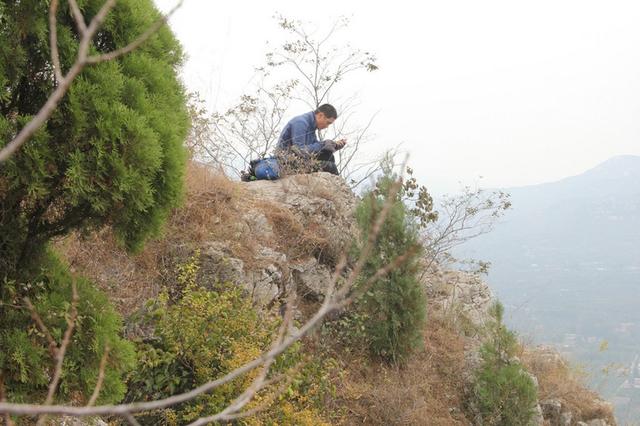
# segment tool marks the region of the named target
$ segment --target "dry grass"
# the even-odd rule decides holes
[[[242,212],[247,209],[241,204],[245,201],[246,195],[240,183],[229,180],[223,173],[216,173],[205,167],[191,164],[187,171],[185,182],[187,193],[184,205],[175,211],[168,223],[165,241],[172,243],[187,242],[193,245],[210,240],[227,242],[232,254],[247,263],[255,257],[254,246],[251,240],[251,235],[242,219]]]
[[[533,349],[524,351],[521,358],[528,370],[538,378],[539,386],[539,400],[554,399],[561,401],[563,408],[573,412],[575,421],[587,421],[593,419],[606,419],[609,424],[615,424],[613,412],[610,405],[602,402],[597,394],[586,387],[580,374],[575,371],[555,352],[551,350],[544,350]]]
[[[393,425],[466,425],[470,423],[459,409],[463,404],[464,390],[461,378],[465,367],[463,339],[442,320],[433,318],[429,322],[424,334],[425,348],[412,356],[403,368],[369,362],[361,355],[345,358],[347,373],[337,387],[338,393],[335,405],[343,410],[342,424]]]
[[[157,240],[147,243],[143,251],[135,255],[128,253],[116,240],[109,228],[84,236],[73,234],[56,242],[55,246],[69,262],[74,270],[94,280],[109,296],[121,313],[126,316],[137,310],[147,299],[156,297],[163,285],[174,280],[176,262],[190,255],[192,250],[198,243],[212,238],[218,241],[227,241],[234,256],[243,259],[252,259],[254,255],[248,233],[241,229],[242,223],[238,218],[243,195],[241,185],[231,181],[223,175],[193,163],[188,166],[185,178],[187,191],[184,205],[172,213],[165,227],[164,235]]]
[[[286,254],[289,260],[293,262],[310,257],[315,257],[320,262],[332,266],[335,262],[338,255],[335,251],[328,233],[327,229],[321,225],[312,221],[304,223],[297,218],[289,211],[275,204],[265,201],[259,201],[257,204],[259,209],[264,212],[265,216],[271,225],[276,239],[275,244],[276,249]]]

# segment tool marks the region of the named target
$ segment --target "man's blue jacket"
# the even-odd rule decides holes
[[[290,120],[284,128],[280,136],[277,147],[278,150],[286,150],[294,147],[301,152],[310,154],[320,152],[326,143],[318,140],[316,133],[317,126],[315,116],[315,112],[312,111],[307,113],[297,116]]]

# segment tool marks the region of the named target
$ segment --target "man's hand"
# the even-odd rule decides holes
[[[335,142],[336,146],[336,150],[342,149],[346,144],[347,143],[346,139],[342,139]]]

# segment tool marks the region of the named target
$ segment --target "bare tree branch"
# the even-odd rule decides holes
[[[422,243],[427,253],[423,276],[429,272],[431,266],[435,263],[443,264],[455,260],[450,254],[451,250],[469,240],[477,237],[490,231],[495,223],[511,205],[509,194],[499,191],[487,192],[481,189],[473,190],[466,186],[459,195],[443,197],[440,206],[441,213],[438,220],[426,227],[422,235]],[[482,270],[487,264],[479,261]]]
[[[32,319],[40,330],[44,335],[48,342],[49,347],[49,351],[52,357],[55,357],[56,352],[58,347],[56,343],[51,334],[34,307],[29,298],[26,297],[23,299],[26,306],[30,313]]]
[[[131,413],[125,413],[124,416],[130,425],[135,426],[140,426],[140,425]]]
[[[180,0],[166,15],[164,15],[155,22],[146,31],[133,41],[127,45],[114,51],[100,55],[87,57],[86,62],[89,64],[93,64],[113,60],[130,52],[136,49],[154,34],[164,25],[177,9],[179,9],[182,5],[184,0]]]
[[[86,23],[77,3],[76,0],[68,0],[71,10],[79,32],[82,36],[86,33],[87,29]]]
[[[278,396],[283,394],[287,387],[292,383],[294,377],[293,373],[286,376],[288,380],[284,381],[275,392],[272,393],[267,399],[263,401],[257,406],[251,409],[224,416],[220,416],[216,421],[221,421],[228,422],[250,417],[264,411]],[[188,426],[190,426],[206,424],[210,422],[210,418],[202,418]],[[266,382],[264,387],[270,386],[279,381],[284,377],[280,376]]]
[[[253,399],[257,392],[271,384],[265,380],[272,364],[275,360],[275,357],[267,360],[259,373],[248,388],[223,410],[215,415],[201,418],[193,422],[188,426],[199,426],[218,421],[230,421],[242,416],[241,410]],[[292,292],[289,296],[284,318],[276,338],[272,345],[272,349],[282,344],[284,337],[292,322],[293,316],[294,297],[296,293]]]
[[[99,372],[96,384],[92,396],[86,406],[93,406],[97,400],[104,380],[106,366],[108,355],[110,349],[108,345],[105,348],[103,355],[100,362],[99,368]]]
[[[85,33],[82,38],[80,44],[81,47],[85,46],[85,49],[79,57],[84,61],[86,58],[89,43],[106,18],[107,15],[110,11],[116,4],[116,0],[106,0],[105,2],[98,12],[90,22]]]
[[[49,11],[49,20],[50,40],[50,44],[52,64],[54,69],[54,73],[56,81],[59,84],[63,78],[62,74],[60,61],[57,40],[57,28],[56,15],[58,7],[58,0],[51,0]]]
[[[67,328],[65,331],[60,347],[56,350],[54,358],[56,362],[53,377],[50,383],[46,399],[44,403],[45,406],[50,405],[52,402],[62,375],[63,364],[66,351],[71,341],[71,336],[75,326],[77,315],[77,307],[79,299],[75,278],[72,282],[72,298],[69,316],[67,320]],[[42,416],[37,421],[36,426],[42,426],[46,420],[46,416]]]

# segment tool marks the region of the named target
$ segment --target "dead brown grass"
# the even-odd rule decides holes
[[[254,258],[255,254],[250,234],[247,230],[242,220],[243,203],[246,196],[241,184],[230,180],[222,172],[217,173],[205,167],[192,164],[188,167],[185,182],[187,193],[184,205],[175,211],[168,224],[165,240],[169,242],[174,239],[195,244],[209,240],[224,241],[229,243],[229,247],[233,255],[246,262]]]
[[[551,350],[528,349],[523,351],[522,360],[528,370],[538,378],[539,386],[539,400],[552,399],[560,400],[563,406],[574,414],[574,421],[586,421],[594,419],[606,419],[609,424],[615,424],[614,417],[611,406],[602,402],[597,394],[586,387],[582,376],[571,368],[558,354]]]
[[[308,221],[304,223],[297,218],[289,211],[273,203],[266,201],[259,201],[257,204],[259,209],[264,212],[265,216],[271,225],[276,239],[275,245],[278,250],[286,254],[289,260],[294,262],[305,258],[312,257],[317,258],[320,262],[331,265],[336,261],[337,257],[326,228],[322,225],[312,221]]]
[[[135,255],[128,253],[116,240],[109,228],[84,236],[73,234],[58,241],[54,244],[75,270],[93,280],[108,294],[120,312],[126,316],[138,309],[147,299],[157,296],[162,286],[174,279],[176,262],[188,256],[197,244],[214,236],[216,241],[228,241],[233,255],[244,260],[254,258],[253,248],[248,233],[241,230],[242,223],[238,218],[243,195],[242,187],[225,176],[192,162],[188,167],[185,178],[187,191],[184,204],[171,214],[162,237],[146,244],[143,251]],[[181,250],[185,253],[175,253]]]
[[[367,361],[365,357],[358,355],[344,358],[346,374],[337,387],[338,392],[335,404],[343,409],[344,414],[340,420],[342,424],[393,425],[466,425],[470,423],[459,409],[463,406],[464,389],[461,378],[465,367],[464,352],[464,342],[461,336],[440,319],[431,318],[424,333],[425,348],[413,355],[404,367],[389,366]]]

